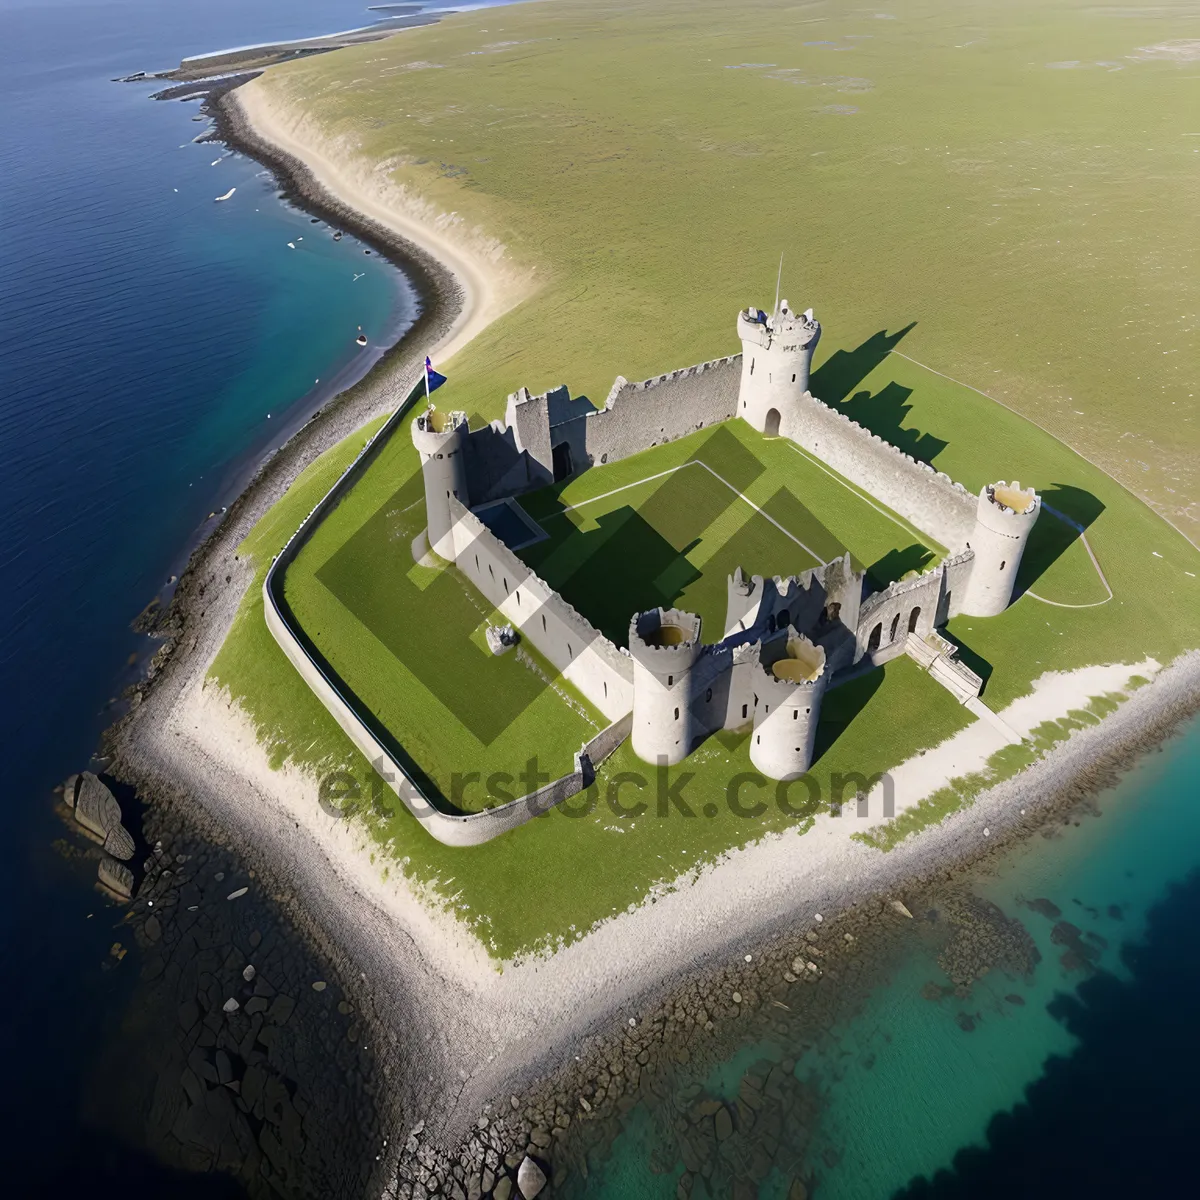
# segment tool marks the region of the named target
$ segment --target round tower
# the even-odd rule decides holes
[[[1019,566],[1031,532],[1040,512],[1041,499],[1032,488],[1022,489],[1018,481],[1009,484],[1002,482],[984,486],[979,496],[974,528],[968,543],[975,555],[960,612],[975,616],[994,616],[1004,611],[1012,601]]]
[[[702,650],[700,638],[701,622],[700,616],[678,610],[659,608],[633,616],[631,621],[628,645],[634,664],[632,747],[639,758],[650,763],[671,765],[680,762],[689,753],[695,732],[691,708],[691,671]]]
[[[469,426],[466,415],[461,412],[442,413],[430,406],[412,421],[413,443],[421,457],[425,490],[428,542],[431,549],[444,560],[453,561],[455,556],[449,507],[451,495],[465,506],[469,505],[469,490],[464,452]]]
[[[811,361],[822,329],[810,308],[800,315],[791,310],[786,299],[771,316],[753,306],[740,313],[737,322],[738,334],[743,346],[742,370],[737,414],[759,431],[771,436],[778,435],[782,421],[786,429],[788,415],[797,400],[808,390]]]
[[[755,704],[750,756],[753,764],[763,775],[776,780],[795,779],[807,772],[812,762],[821,702],[828,680],[825,651],[789,626],[785,655],[768,667],[761,664],[755,678]]]

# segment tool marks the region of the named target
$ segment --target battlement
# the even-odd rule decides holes
[[[771,664],[768,673],[774,680],[794,686],[813,684],[824,674],[826,666],[826,654],[823,647],[816,645],[793,628],[789,626],[783,655]]]
[[[630,623],[629,638],[629,651],[634,659],[657,676],[679,675],[689,670],[701,651],[701,619],[698,615],[675,609],[655,609],[635,614]]]
[[[785,351],[800,350],[819,339],[821,327],[811,308],[797,314],[786,299],[780,302],[778,310],[771,315],[753,305],[739,313],[738,330],[740,338],[766,348],[778,342]]]
[[[624,376],[618,375],[611,386],[603,408],[597,412],[611,411],[616,405],[618,398],[641,392],[647,392],[659,387],[702,376],[707,372],[735,365],[740,361],[741,355],[733,355],[707,361],[643,380],[631,383]]]
[[[928,587],[930,582],[941,577],[945,568],[943,564],[925,572],[889,584],[885,589],[871,594],[863,602],[860,609],[860,619],[866,621],[881,607],[893,600]],[[973,552],[967,551],[965,556],[970,556]]]
[[[413,428],[422,434],[445,435],[456,432],[460,426],[466,426],[469,432],[469,421],[465,412],[454,410],[444,413],[431,404],[413,420]]]
[[[938,470],[930,464],[914,457],[817,397],[813,396],[810,391],[806,396],[814,405],[818,405],[825,413],[855,432],[855,434],[885,450],[898,461],[915,468],[945,484],[966,500],[974,500],[974,495],[964,486],[945,473]]]
[[[1016,516],[1028,515],[1038,507],[1039,499],[1033,488],[1022,489],[1018,480],[1011,483],[999,482],[985,486],[981,494],[989,502],[1003,512],[1007,511]]]

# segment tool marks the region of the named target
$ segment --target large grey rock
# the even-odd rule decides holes
[[[538,1164],[527,1155],[523,1160],[518,1171],[517,1185],[523,1200],[532,1200],[541,1193],[547,1182],[546,1176]]]
[[[98,869],[98,876],[101,883],[120,896],[127,899],[132,897],[134,878],[131,870],[124,865],[110,858],[106,857],[100,861]]]
[[[121,811],[117,802],[108,789],[93,773],[85,772],[82,776],[79,785],[75,808],[76,819],[79,823],[102,839],[107,837],[110,830],[121,822]]]
[[[714,1130],[717,1141],[724,1141],[733,1134],[733,1121],[728,1108],[723,1105],[714,1114]]]
[[[75,808],[76,798],[76,792],[79,782],[79,774],[71,774],[64,783],[63,798],[68,807]]]
[[[132,836],[119,821],[109,829],[105,838],[104,847],[105,851],[113,857],[127,862],[133,858],[135,851],[135,846]]]

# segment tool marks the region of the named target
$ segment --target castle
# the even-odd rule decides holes
[[[770,315],[751,306],[736,318],[742,353],[634,384],[618,376],[601,410],[560,388],[536,397],[523,388],[509,397],[504,419],[473,431],[464,413],[427,408],[412,421],[412,437],[422,461],[428,527],[412,546],[418,560],[431,553],[452,564],[614,724],[603,752],[628,732],[636,755],[650,764],[678,764],[717,729],[749,731],[751,763],[766,777],[787,781],[810,768],[822,699],[835,676],[908,653],[964,703],[979,695],[980,679],[955,657],[956,647],[936,631],[954,615],[996,616],[1011,603],[1022,554],[1041,509],[1039,495],[1016,482],[988,484],[976,495],[853,422],[809,393],[810,366],[822,329],[811,310],[795,313],[785,299]],[[765,436],[787,438],[950,551],[938,566],[872,593],[848,554],[795,575],[745,578],[739,568],[729,580],[725,627],[717,641],[703,642],[700,616],[670,608],[631,614],[627,649],[619,648],[531,571],[513,552],[526,542],[499,538],[490,527],[500,509],[510,508],[509,529],[526,527],[509,498],[737,417]]]

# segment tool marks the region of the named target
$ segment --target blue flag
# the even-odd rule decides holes
[[[447,381],[447,378],[435,371],[428,356],[425,358],[425,371],[427,387],[427,392],[431,393]]]

